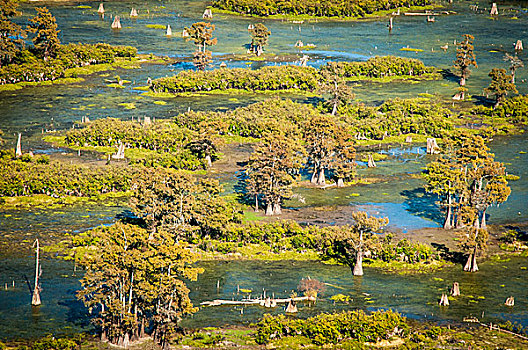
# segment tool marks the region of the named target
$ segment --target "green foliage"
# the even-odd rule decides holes
[[[146,125],[131,121],[125,121],[114,118],[105,118],[86,123],[85,127],[73,129],[66,133],[66,143],[71,146],[82,147],[113,147],[117,149],[120,144],[124,144],[126,149],[134,149],[143,156],[133,157],[132,162],[151,167],[162,167],[191,170],[203,169],[207,166],[205,157],[216,157],[216,147],[215,140],[207,136],[180,126],[172,122],[153,123]],[[153,152],[144,152],[148,150]]]
[[[278,98],[274,98],[222,113],[218,112],[190,112],[182,114],[175,118],[175,122],[181,126],[197,131],[207,129],[219,135],[235,135],[244,137],[261,138],[266,134],[270,133],[274,133],[281,128],[281,125],[288,124],[295,124],[302,125],[306,119],[319,114],[319,112],[310,105],[297,103],[288,99],[284,100]]]
[[[25,35],[25,31],[17,24],[11,21],[11,18],[20,15],[20,13],[17,9],[19,4],[19,0],[0,0],[0,67],[5,64],[9,64],[17,54],[24,46],[24,42],[23,38]]]
[[[79,345],[74,339],[64,338],[56,338],[50,335],[47,336],[36,341],[31,344],[30,349],[33,350],[74,350],[78,349]]]
[[[66,69],[108,63],[113,63],[117,57],[129,58],[137,56],[137,48],[126,46],[111,46],[107,44],[100,43],[96,44],[70,44],[65,45],[60,45],[57,51],[55,58],[51,58],[45,61],[37,57],[32,51],[26,50],[20,51],[14,59],[13,63],[0,68],[0,84],[15,83],[24,81],[31,82],[37,82],[51,80],[55,80],[66,76]]]
[[[243,14],[248,14],[260,16],[268,16],[278,14],[287,14],[300,15],[305,14],[320,17],[360,17],[378,11],[395,9],[399,7],[422,6],[429,4],[430,0],[348,0],[344,1],[334,0],[322,1],[310,0],[306,1],[296,0],[287,1],[271,0],[266,1],[250,0],[214,0],[213,6],[220,9],[227,10]]]
[[[172,77],[161,78],[153,80],[150,89],[157,93],[163,92],[174,93],[234,89],[239,89],[253,91],[274,91],[290,89],[297,89],[311,91],[317,88],[316,68],[286,65],[284,66],[265,67],[258,70],[254,70],[238,68],[228,69],[219,69],[211,71],[183,71]]]
[[[397,335],[406,336],[409,332],[409,328],[404,317],[397,313],[390,310],[384,311],[376,311],[369,315],[365,314],[362,310],[330,314],[323,314],[303,320],[286,318],[284,315],[273,316],[268,314],[257,324],[257,332],[255,340],[259,344],[267,344],[274,340],[290,336],[302,335],[310,339],[313,344],[317,345],[332,344],[336,344],[345,339],[349,339],[356,340],[360,342],[376,342],[382,339],[389,339],[393,336]]]
[[[256,55],[260,56],[262,52],[264,47],[268,44],[268,38],[271,33],[265,25],[261,23],[257,23],[254,28],[250,30],[252,37],[251,46]]]
[[[192,266],[198,257],[182,241],[178,242],[173,234],[160,230],[153,234],[137,226],[118,223],[109,227],[102,226],[74,237],[74,245],[79,252],[76,256],[78,263],[86,270],[81,282],[82,288],[77,295],[91,311],[94,323],[98,325],[103,333],[114,344],[120,343],[126,335],[140,334],[144,326],[151,325],[156,331],[154,337],[156,341],[165,346],[173,333],[181,317],[196,311],[189,298],[189,290],[182,280],[195,280],[203,270]]]
[[[417,134],[426,135],[432,137],[441,137],[451,132],[454,128],[451,118],[451,112],[438,104],[434,104],[424,99],[395,99],[387,101],[377,108],[369,107],[360,104],[348,106],[346,110],[342,110],[343,117],[355,134],[372,139],[381,140],[389,136],[393,136],[409,134]]]
[[[495,106],[498,106],[509,92],[518,93],[518,92],[514,83],[512,83],[512,76],[506,74],[506,69],[500,69],[494,68],[490,71],[489,75],[492,79],[490,85],[484,90],[486,94],[491,94],[495,96]]]
[[[466,81],[469,77],[470,73],[469,67],[472,65],[478,68],[474,52],[474,48],[473,44],[474,36],[467,34],[463,34],[464,39],[458,44],[456,51],[456,58],[453,63],[455,68],[459,69],[460,81],[460,86],[465,86]]]
[[[227,225],[231,223],[240,223],[241,215],[235,207],[218,195],[222,190],[217,180],[209,179],[197,179],[189,173],[178,171],[154,169],[147,169],[136,178],[134,184],[134,193],[131,199],[131,206],[134,213],[149,229],[152,234],[160,230],[169,231],[176,237],[192,241],[197,232],[200,237],[215,238],[221,236]]]
[[[60,41],[58,37],[59,32],[55,17],[52,15],[46,7],[38,7],[34,9],[37,11],[37,15],[29,20],[29,30],[36,34],[33,40],[34,47],[41,57],[46,61],[50,58],[56,57],[60,45]]]
[[[391,76],[420,76],[425,74],[434,72],[436,68],[425,66],[423,62],[417,59],[404,58],[393,56],[371,57],[366,62],[330,62],[321,68],[321,71],[329,71],[343,77],[351,78],[352,77],[362,77],[379,78]]]
[[[528,123],[528,95],[520,95],[506,100],[493,110],[492,115],[497,117],[504,118],[512,123],[519,124],[524,124]]]
[[[102,168],[67,164],[57,161],[51,161],[45,156],[38,156],[32,157],[26,156],[16,159],[10,151],[0,151],[0,196],[26,196],[36,194],[46,194],[54,197],[69,196],[90,197],[105,193],[126,191],[130,189],[132,180],[136,175],[137,169],[126,170],[121,167],[111,167]]]
[[[212,23],[198,22],[192,24],[191,27],[185,27],[185,31],[188,33],[188,37],[184,39],[187,41],[193,40],[196,47],[196,51],[194,53],[194,57],[193,61],[195,65],[199,70],[203,71],[208,66],[212,63],[211,51],[207,50],[206,47],[216,45],[218,39],[214,38],[212,33],[215,29],[215,25],[210,25]]]

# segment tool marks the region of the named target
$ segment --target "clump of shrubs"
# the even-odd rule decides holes
[[[391,310],[374,312],[369,315],[361,310],[329,314],[321,314],[304,320],[298,319],[290,319],[282,315],[273,316],[268,314],[257,324],[257,332],[255,340],[259,344],[266,344],[275,339],[291,336],[301,335],[311,340],[314,345],[336,344],[346,339],[355,340],[359,342],[375,342],[389,339],[394,336],[399,336],[403,337],[409,335],[409,328],[404,317]]]

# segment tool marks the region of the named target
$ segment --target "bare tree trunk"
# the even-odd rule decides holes
[[[315,184],[317,183],[318,169],[317,165],[314,165],[314,169],[311,179],[311,183]]]
[[[35,282],[34,289],[32,297],[32,306],[37,306],[41,305],[40,292],[39,278],[41,273],[41,268],[39,260],[39,250],[40,248],[38,239],[36,239],[35,242],[34,246],[36,246],[36,259],[35,278]]]
[[[211,157],[210,155],[206,155],[205,158],[205,159],[207,163],[207,167],[211,167],[212,165]]]
[[[487,208],[483,210],[481,222],[481,228],[483,229],[487,229],[486,218],[486,210]]]
[[[356,276],[361,276],[363,275],[362,260],[363,256],[363,252],[361,250],[356,253],[356,260],[353,271],[353,275]]]
[[[335,116],[337,111],[338,104],[337,100],[335,103],[334,101],[333,108],[331,115],[332,113],[332,116]]]
[[[280,203],[275,203],[273,207],[273,215],[278,215],[282,214],[281,207]]]
[[[471,263],[473,259],[473,254],[469,254],[468,258],[463,270],[467,272],[470,272],[471,268]]]
[[[466,78],[463,76],[461,76],[460,81],[460,86],[465,86],[466,82]]]
[[[256,194],[255,197],[255,212],[259,212],[258,198],[258,194]]]
[[[318,179],[317,180],[317,184],[320,185],[324,186],[326,184],[325,179],[325,172],[324,168],[321,168],[319,171]]]
[[[464,271],[469,272],[475,272],[479,270],[476,260],[477,252],[477,247],[475,247],[473,252],[468,256],[468,259],[464,268]]]
[[[338,178],[337,183],[337,187],[344,187],[344,180],[342,178]]]
[[[451,202],[452,200],[450,193],[448,196],[448,210],[444,224],[443,228],[447,230],[452,228],[451,222],[452,212]]]
[[[268,216],[272,216],[273,214],[273,204],[271,203],[267,203],[266,211],[265,215]]]

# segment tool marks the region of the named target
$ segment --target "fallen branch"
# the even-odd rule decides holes
[[[264,306],[266,299],[256,298],[258,299],[244,299],[239,301],[231,300],[224,300],[218,299],[211,301],[203,301],[200,305],[205,306],[209,306],[232,305],[259,305]],[[314,301],[317,299],[312,296],[304,296],[300,297],[281,299],[269,299],[273,305],[273,303],[279,304],[280,303],[285,304],[292,300],[296,302],[303,301]]]

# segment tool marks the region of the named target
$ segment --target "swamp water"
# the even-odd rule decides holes
[[[475,316],[485,320],[512,320],[528,325],[527,300],[528,278],[526,257],[507,261],[482,263],[479,273],[465,274],[459,265],[434,274],[413,276],[386,275],[368,268],[363,278],[353,278],[347,267],[311,262],[201,262],[206,271],[196,283],[191,283],[191,298],[195,304],[216,298],[231,299],[238,285],[260,295],[263,288],[277,296],[286,297],[297,285],[301,278],[309,276],[331,284],[326,293],[314,306],[301,305],[299,316],[304,317],[336,309],[363,309],[393,308],[413,318],[459,322],[464,316]],[[263,21],[272,32],[267,52],[278,55],[297,54],[294,44],[297,40],[318,45],[315,50],[303,52],[311,56],[310,65],[318,66],[329,60],[365,60],[374,55],[394,55],[417,58],[443,69],[450,69],[454,58],[453,40],[460,40],[462,34],[469,33],[475,35],[475,50],[479,68],[474,70],[467,84],[471,94],[480,95],[489,81],[487,74],[494,67],[508,68],[508,64],[502,60],[505,52],[512,53],[512,44],[520,38],[528,46],[528,14],[515,2],[505,2],[516,11],[507,11],[494,20],[487,14],[468,11],[469,2],[459,1],[447,8],[457,11],[458,15],[438,16],[432,25],[420,17],[397,17],[393,33],[388,33],[386,20],[347,22],[318,21],[299,25],[284,21]],[[32,310],[24,275],[30,279],[33,271],[33,257],[29,246],[36,236],[54,242],[62,235],[113,222],[118,214],[127,209],[124,205],[87,209],[81,207],[19,211],[1,211],[0,217],[0,339],[29,338],[52,332],[73,332],[89,328],[86,311],[75,299],[79,276],[74,277],[72,263],[47,258],[43,261],[42,292],[43,306]],[[191,68],[188,62],[173,64],[145,64],[139,69],[122,69],[90,75],[83,83],[24,89],[12,92],[0,92],[0,126],[10,147],[14,147],[16,132],[23,132],[23,148],[45,153],[62,153],[68,150],[54,149],[39,140],[42,130],[67,129],[84,115],[94,119],[110,116],[125,119],[147,116],[166,119],[190,108],[197,110],[233,108],[265,99],[266,95],[193,97],[166,99],[146,97],[133,88],[145,85],[148,77],[157,78]],[[136,46],[140,52],[188,59],[193,46],[176,36],[166,38],[162,29],[147,28],[149,24],[171,25],[175,34],[201,18],[206,1],[125,1],[105,3],[107,17],[102,21],[96,13],[99,2],[65,3],[44,3],[57,18],[62,42],[103,42]],[[387,161],[377,162],[379,168],[358,170],[361,176],[382,176],[385,182],[345,189],[311,190],[298,189],[306,203],[291,201],[286,205],[294,209],[306,206],[358,206],[374,214],[388,216],[393,228],[407,230],[423,227],[436,227],[442,222],[433,200],[419,191],[422,181],[413,177],[430,160],[419,147],[386,149],[391,156]],[[512,194],[505,204],[489,210],[491,224],[527,221],[528,176],[527,159],[527,137],[523,136],[497,138],[491,145],[497,160],[507,163],[507,171],[521,177],[519,181],[511,182]],[[456,81],[447,75],[446,79],[413,84],[399,83],[387,84],[361,83],[354,85],[357,100],[378,104],[392,97],[410,98],[425,93],[448,97],[456,91]],[[213,48],[216,68],[221,62],[221,54],[244,54],[250,39],[246,29],[255,19],[214,14],[218,44]],[[239,308],[214,307],[203,309],[184,322],[184,326],[199,327],[252,323],[269,310],[257,307],[245,308],[242,316]],[[437,299],[453,281],[460,281],[462,296],[448,308],[438,308]],[[132,82],[123,89],[114,89],[107,86],[104,79],[112,79],[116,75]],[[522,93],[528,93],[528,68],[517,72],[518,89]],[[338,293],[349,295],[354,299],[349,305],[334,305],[328,298]],[[120,32],[110,31],[111,15],[121,15],[123,28]],[[227,61],[229,67],[260,67],[263,62]],[[33,15],[32,4],[23,4],[21,22]],[[232,188],[237,179],[230,174],[222,177],[227,189]],[[507,308],[502,304],[510,294],[516,297],[515,307]],[[127,15],[133,5],[139,10],[139,18],[131,21]],[[424,50],[416,53],[399,50],[407,46]],[[295,96],[290,97],[311,103],[313,99]],[[445,53],[439,47],[447,43],[450,47]],[[489,6],[488,2],[480,1],[480,8]],[[519,53],[520,58],[526,61],[526,53]],[[92,9],[78,8],[88,4]],[[270,312],[283,312],[280,307]],[[215,288],[220,279],[220,290]]]

